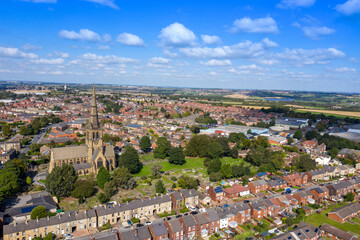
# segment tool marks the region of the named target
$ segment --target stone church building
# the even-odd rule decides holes
[[[72,165],[79,175],[85,175],[91,173],[97,174],[100,167],[103,166],[110,171],[115,169],[115,154],[113,146],[104,146],[103,139],[103,130],[98,118],[97,106],[96,102],[95,87],[93,86],[90,116],[86,131],[86,144],[77,146],[69,146],[61,148],[54,148],[51,150],[51,154],[49,172],[51,172],[54,167],[64,164]]]

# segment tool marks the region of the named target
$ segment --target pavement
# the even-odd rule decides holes
[[[45,184],[39,181],[41,180],[45,180],[47,175],[48,175],[48,172],[44,172],[36,174],[33,178],[33,183],[38,185],[46,187],[45,186]]]
[[[20,150],[20,154],[21,153],[27,154],[29,150],[29,146],[33,143],[39,143],[41,140],[45,135],[47,130],[52,127],[53,124],[51,124],[46,127],[41,129],[39,133],[35,135],[34,136],[30,143],[25,146],[24,148]]]

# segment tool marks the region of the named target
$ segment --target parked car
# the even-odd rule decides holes
[[[127,220],[128,225],[131,226],[132,226],[132,222],[129,220]]]
[[[65,234],[64,235],[65,239],[69,239],[73,238],[73,235],[67,233]]]
[[[149,221],[148,221],[146,222],[145,223],[146,226],[153,224]]]
[[[196,212],[198,210],[194,207],[190,206],[189,209],[191,212]]]
[[[181,218],[183,216],[181,215],[177,215],[176,218]]]

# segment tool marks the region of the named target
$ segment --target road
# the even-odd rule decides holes
[[[21,149],[20,152],[21,153],[27,154],[29,150],[29,146],[33,143],[39,143],[46,133],[47,130],[52,127],[52,124],[51,124],[46,127],[41,129],[39,133],[35,135],[34,135],[33,139],[28,143],[30,144],[28,144]]]

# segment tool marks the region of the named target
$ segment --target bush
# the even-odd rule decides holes
[[[140,219],[138,218],[133,217],[132,219],[131,217],[131,222],[134,224],[140,223]]]
[[[39,206],[35,207],[31,212],[30,217],[32,220],[39,218],[43,218],[47,217],[47,209],[43,206]]]
[[[108,202],[109,200],[104,193],[101,193],[97,195],[97,197],[101,204],[104,204]]]
[[[174,176],[172,176],[171,179],[173,181],[177,181],[177,178]]]
[[[108,221],[107,223],[103,225],[100,227],[100,231],[103,231],[111,228],[111,225]]]
[[[189,211],[187,208],[182,208],[184,209],[180,209],[179,212],[181,213],[185,213]]]

